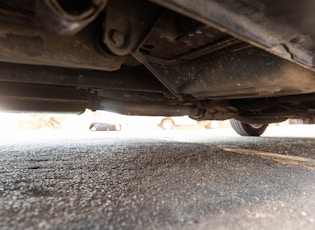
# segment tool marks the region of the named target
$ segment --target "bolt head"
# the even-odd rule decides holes
[[[111,41],[115,47],[119,47],[118,48],[123,46],[125,42],[125,37],[123,33],[117,30],[112,30],[110,33],[110,37]]]

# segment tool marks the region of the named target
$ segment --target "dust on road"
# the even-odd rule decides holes
[[[231,135],[223,137],[205,136],[198,131],[190,131],[185,134],[176,132],[160,133],[155,136],[139,137],[134,134],[97,134],[92,137],[66,138],[56,136],[45,141],[1,145],[0,154],[0,229],[190,229],[243,229],[247,228],[290,229],[315,229],[315,171],[304,167],[284,164],[257,156],[257,152],[285,155],[292,154],[301,158],[315,159],[315,143],[313,138],[284,138],[280,137],[244,138]],[[236,154],[223,149],[247,149],[251,155]]]

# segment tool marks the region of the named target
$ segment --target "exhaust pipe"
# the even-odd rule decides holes
[[[131,102],[117,101],[109,99],[103,99],[100,103],[99,109],[114,112],[121,114],[128,115],[132,115],[155,116],[182,116],[187,115],[191,116],[195,115],[197,111],[196,107],[191,106],[179,105],[166,105],[147,103],[139,103]]]
[[[55,33],[61,35],[73,35],[77,33],[81,30],[96,18],[103,10],[107,4],[107,0],[36,0],[36,13],[43,25]]]

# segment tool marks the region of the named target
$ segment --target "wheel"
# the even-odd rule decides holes
[[[91,123],[89,129],[92,131],[96,131],[95,123],[93,123],[95,122]]]
[[[162,129],[167,130],[172,130],[174,126],[174,121],[170,118],[166,118],[162,120],[160,126],[161,124]]]
[[[117,131],[121,131],[122,129],[121,125],[119,124],[115,124],[115,130]]]
[[[234,119],[230,119],[230,121],[231,125],[235,132],[242,136],[260,136],[265,131],[268,126],[268,124],[251,124],[243,123],[239,121]]]

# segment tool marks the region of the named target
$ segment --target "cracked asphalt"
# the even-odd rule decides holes
[[[271,131],[261,138],[248,138],[240,137],[230,131],[198,130],[165,132],[155,131],[150,133],[128,132],[98,132],[76,137],[65,133],[55,133],[45,136],[37,133],[30,135],[24,133],[16,136],[2,136],[0,144],[0,229],[315,229],[315,168],[291,164],[290,161],[277,161],[272,158],[265,159],[258,154],[262,152],[299,157],[312,163],[315,158],[315,134],[313,125],[313,131],[308,128],[312,135],[303,137],[290,137],[274,136]],[[248,155],[240,154],[244,149],[253,151]],[[298,135],[294,129],[291,134]]]

